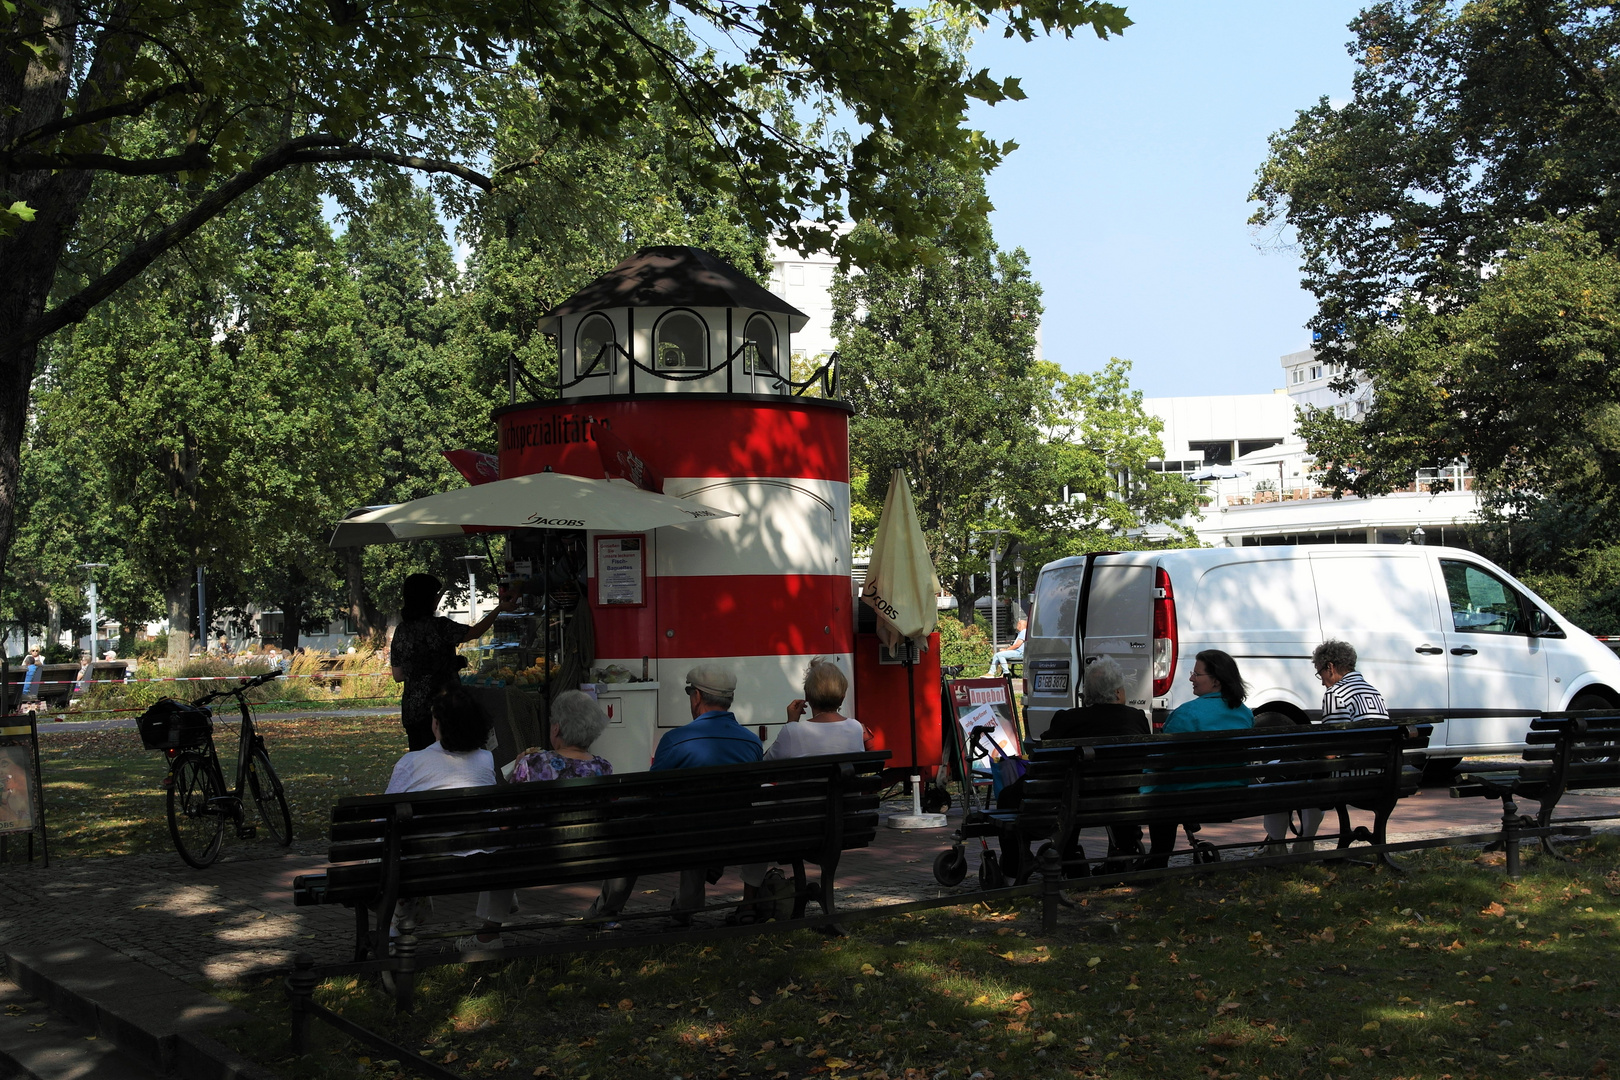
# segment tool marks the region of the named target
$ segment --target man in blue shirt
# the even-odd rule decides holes
[[[687,673],[685,687],[693,720],[685,726],[669,731],[660,739],[650,769],[656,771],[756,762],[762,759],[763,747],[760,738],[740,725],[730,710],[736,689],[736,675],[718,664],[700,664]],[[679,891],[672,908],[672,918],[682,925],[690,924],[690,912],[703,909],[706,898],[707,868],[683,869]],[[601,894],[591,907],[591,915],[617,915],[635,886],[635,877],[604,880]]]
[[[693,718],[689,724],[670,731],[661,738],[651,765],[651,771],[751,762],[762,760],[761,739],[740,725],[730,710],[736,687],[735,675],[716,664],[702,664],[687,672],[685,689]]]

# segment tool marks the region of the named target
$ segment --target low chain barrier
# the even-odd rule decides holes
[[[246,674],[205,676],[169,676],[91,679],[83,681],[85,685],[101,685],[105,684],[124,685],[143,683],[194,681],[233,681],[253,677]],[[280,678],[285,680],[296,679],[331,679],[392,676],[388,671],[370,672],[337,671],[302,674],[283,674]],[[80,685],[80,679],[57,679],[36,681],[32,687],[72,685]]]
[[[294,699],[274,699],[253,703],[256,710],[272,705],[317,706],[330,706],[342,703],[377,701],[398,705],[399,698],[382,695],[358,695],[326,700]],[[149,706],[85,709],[81,708],[65,709],[57,707],[42,707],[36,710],[39,714],[59,718],[68,717],[77,718],[103,714],[133,713],[137,714],[145,712]],[[319,708],[319,712],[340,711],[327,708]]]

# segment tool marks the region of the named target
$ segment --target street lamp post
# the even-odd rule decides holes
[[[98,631],[99,627],[98,595],[94,573],[96,569],[106,568],[109,564],[99,563],[86,563],[77,565],[90,571],[88,587],[88,596],[91,616],[90,651],[92,662],[99,657]]]
[[[457,557],[467,564],[467,570],[469,589],[469,603],[470,625],[476,625],[478,621],[478,605],[476,593],[476,586],[475,565],[483,561],[484,557],[477,555]]]
[[[992,653],[999,651],[998,622],[998,559],[999,535],[1006,534],[1010,530],[1002,529],[980,529],[979,534],[991,535],[990,564],[991,608],[990,617],[992,633]]]

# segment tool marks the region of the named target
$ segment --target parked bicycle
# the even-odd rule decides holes
[[[251,797],[268,831],[282,847],[291,845],[293,822],[282,784],[269,759],[263,739],[254,726],[246,692],[281,676],[274,670],[243,681],[234,688],[215,691],[189,703],[164,698],[141,715],[138,724],[144,747],[166,752],[169,768],[165,781],[169,832],[182,859],[192,867],[205,868],[216,860],[221,849],[225,824],[230,819],[240,840],[254,838],[258,829],[245,820],[244,791]],[[234,696],[241,715],[235,785],[228,791],[214,739],[211,702]]]

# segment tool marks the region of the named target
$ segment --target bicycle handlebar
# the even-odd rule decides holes
[[[193,705],[202,706],[224,697],[237,697],[240,704],[240,695],[255,687],[274,680],[282,675],[281,670],[272,670],[250,678],[244,678],[237,687],[217,690],[193,701]]]

